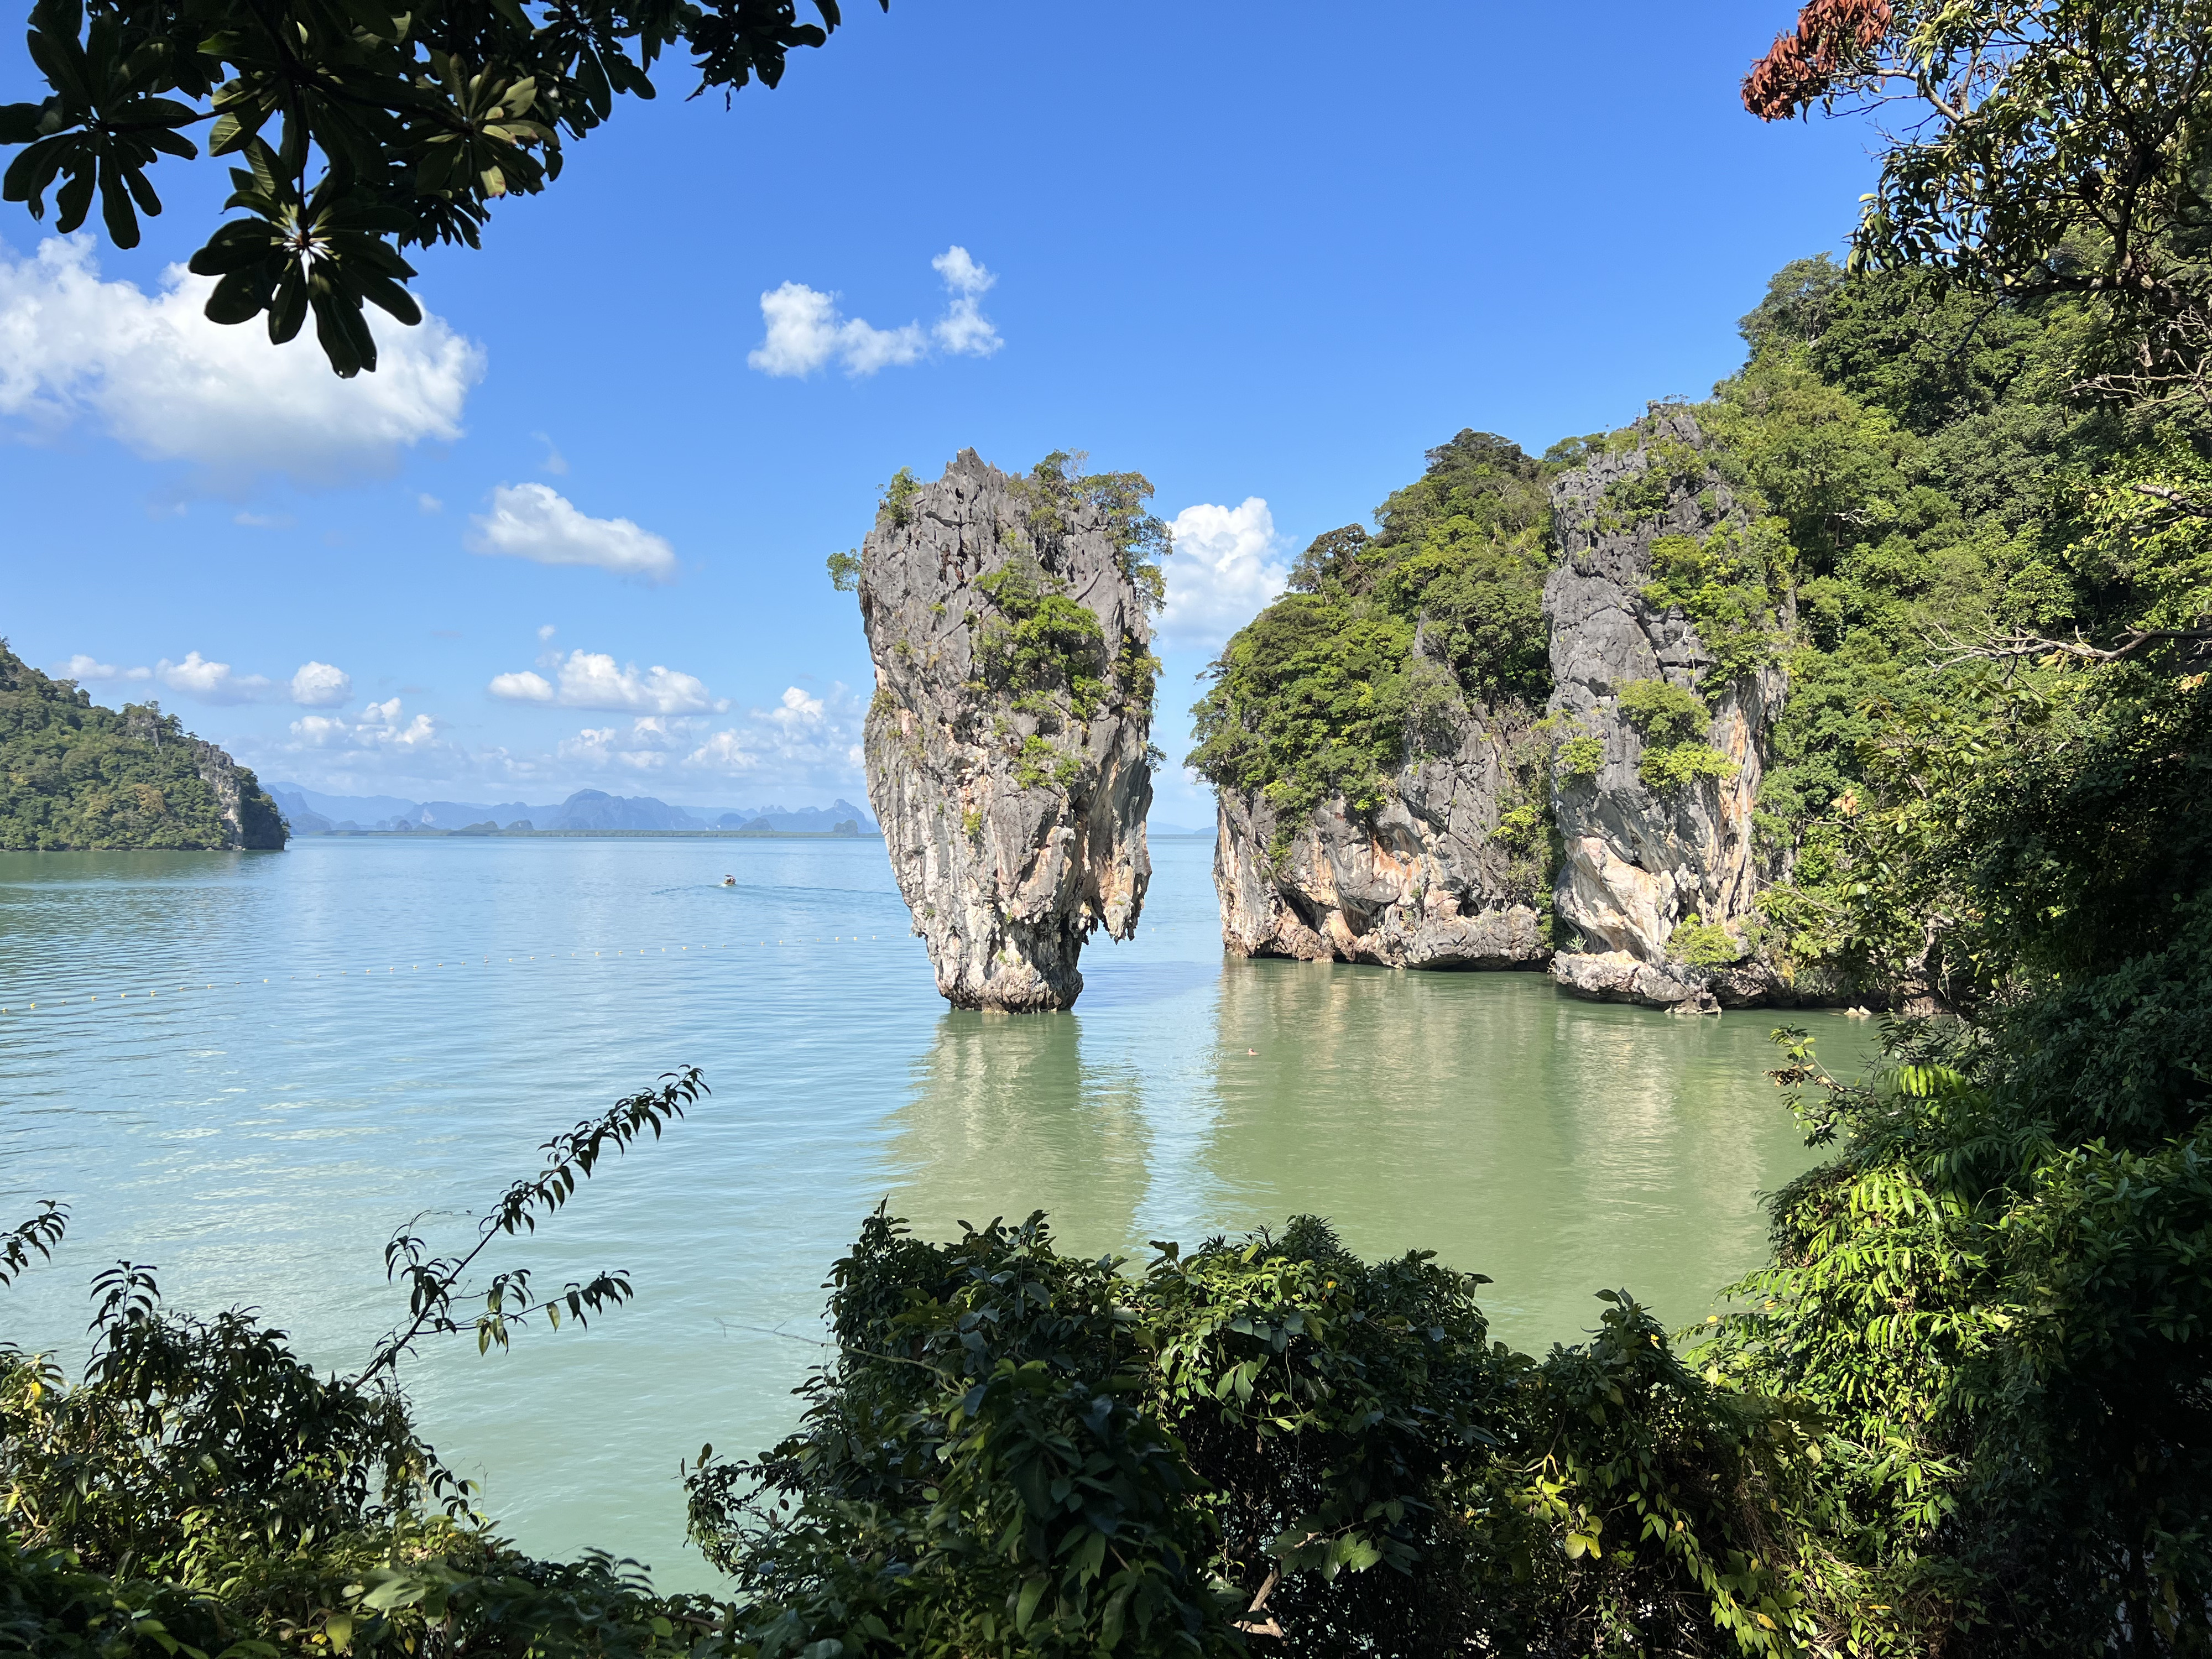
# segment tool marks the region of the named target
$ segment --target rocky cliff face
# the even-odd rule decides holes
[[[189,741],[199,775],[213,792],[224,827],[226,847],[256,850],[281,850],[285,847],[289,835],[283,815],[252,771],[239,766],[225,750],[200,738],[191,737]]]
[[[1094,928],[1126,939],[1134,932],[1150,873],[1143,824],[1152,796],[1149,734],[1154,673],[1146,599],[1127,542],[1127,513],[1076,481],[1049,476],[1017,480],[982,462],[972,450],[961,453],[936,483],[895,489],[861,549],[859,594],[878,681],[864,738],[869,795],[917,933],[926,940],[941,994],[957,1006],[1025,1012],[1067,1007],[1080,993],[1079,951]]]
[[[1653,592],[1655,543],[1706,544],[1725,526],[1741,531],[1746,515],[1708,459],[1705,438],[1686,410],[1660,408],[1553,487],[1559,558],[1544,591],[1554,686],[1548,705],[1556,744],[1553,814],[1564,854],[1553,891],[1557,917],[1582,948],[1562,951],[1551,965],[1555,979],[1583,995],[1695,1007],[1770,999],[1782,989],[1771,973],[1756,964],[1699,966],[1668,948],[1680,928],[1695,921],[1710,960],[1729,948],[1723,933],[1739,933],[1762,881],[1751,823],[1772,731],[1787,686],[1780,669],[1765,665],[1713,690],[1714,656],[1682,608]],[[1666,688],[1699,694],[1701,703],[1668,696]]]
[[[225,849],[283,850],[289,834],[283,813],[251,770],[239,766],[230,755],[217,745],[183,731],[174,716],[164,716],[155,705],[131,706],[124,713],[121,724],[125,737],[158,745],[182,745],[197,775],[212,793],[221,829],[221,847]]]
[[[1502,968],[1540,966],[1550,956],[1539,910],[1541,860],[1498,838],[1501,816],[1520,796],[1533,734],[1534,711],[1510,704],[1500,711],[1461,710],[1451,717],[1445,737],[1401,769],[1388,801],[1370,817],[1348,811],[1340,799],[1285,832],[1263,796],[1255,792],[1218,791],[1219,822],[1214,872],[1226,948],[1238,954],[1340,960],[1400,968]]]

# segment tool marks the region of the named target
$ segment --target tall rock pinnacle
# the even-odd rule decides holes
[[[898,475],[861,550],[858,592],[878,680],[864,737],[869,794],[916,933],[926,940],[941,994],[957,1006],[1022,1012],[1067,1008],[1080,994],[1079,950],[1096,927],[1121,940],[1133,934],[1150,873],[1144,826],[1152,796],[1150,728],[1156,674],[1147,608],[1158,602],[1165,529],[1140,507],[1151,487],[1135,474],[1071,477],[1066,457],[1054,456],[1025,478],[1008,477],[964,450],[933,483]]]
[[[1714,978],[1733,1002],[1767,999],[1781,988],[1757,964],[1716,974],[1670,961],[1669,939],[1684,923],[1729,930],[1746,921],[1765,876],[1753,833],[1754,806],[1788,681],[1778,665],[1757,658],[1729,669],[1686,612],[1654,582],[1662,561],[1752,563],[1757,529],[1723,481],[1695,418],[1686,410],[1659,404],[1606,449],[1553,485],[1561,555],[1545,587],[1555,687],[1548,708],[1561,738],[1554,787],[1555,823],[1565,854],[1554,889],[1557,915],[1580,934],[1583,948],[1554,957],[1553,975],[1582,994],[1666,1004],[1712,1000]]]

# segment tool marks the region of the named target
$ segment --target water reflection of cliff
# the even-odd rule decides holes
[[[1805,1154],[1763,1071],[1771,1062],[1765,1023],[1749,1017],[1692,1021],[1564,998],[1538,975],[1397,974],[1326,964],[1231,963],[1221,985],[1216,1121],[1205,1153],[1220,1192],[1218,1224],[1232,1230],[1275,1221],[1294,1209],[1328,1215],[1352,1247],[1370,1256],[1419,1247],[1498,1281],[1484,1296],[1504,1336],[1532,1341],[1563,1336],[1595,1318],[1596,1289],[1625,1284],[1675,1318],[1701,1315],[1714,1291],[1758,1257],[1765,1223],[1753,1196],[1802,1167]]]
[[[1765,1020],[1753,1015],[1692,1020],[1564,998],[1540,975],[1399,973],[1332,964],[1229,961],[1206,992],[1105,1003],[1090,1014],[1012,1019],[951,1013],[915,1069],[912,1097],[892,1121],[893,1206],[931,1234],[1044,1207],[1070,1249],[1140,1255],[1144,1241],[1276,1226],[1295,1212],[1324,1214],[1363,1255],[1433,1249],[1449,1265],[1494,1277],[1484,1297],[1504,1337],[1540,1345],[1592,1323],[1596,1289],[1626,1285],[1672,1320],[1701,1316],[1717,1289],[1760,1257],[1765,1221],[1754,1199],[1808,1161],[1763,1070],[1772,1063]]]
[[[1082,1025],[1067,1014],[1011,1018],[952,1012],[940,1020],[935,1043],[915,1064],[912,1098],[893,1120],[891,1206],[926,1237],[948,1237],[961,1219],[981,1225],[998,1215],[1018,1220],[1036,1208],[1048,1211],[1064,1248],[1088,1253],[1126,1250],[1146,1183],[1151,1150],[1139,1078],[1112,1058],[1086,1064]]]

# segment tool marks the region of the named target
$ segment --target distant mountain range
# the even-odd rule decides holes
[[[618,797],[597,790],[580,790],[558,805],[413,800],[391,796],[343,796],[313,791],[294,783],[278,782],[265,787],[296,836],[423,829],[454,831],[491,825],[504,830],[525,827],[538,830],[690,830],[748,829],[823,833],[850,821],[864,834],[879,833],[868,811],[841,798],[826,808],[677,806],[652,797]],[[1148,826],[1152,836],[1213,838],[1213,828],[1194,829],[1155,822]]]
[[[598,790],[580,790],[557,805],[419,801],[386,796],[355,797],[322,793],[292,783],[276,783],[267,788],[296,836],[374,830],[454,830],[486,826],[552,830],[690,830],[752,829],[765,830],[826,832],[850,822],[862,833],[875,834],[877,826],[867,811],[840,798],[830,807],[681,807],[651,797],[622,798]]]

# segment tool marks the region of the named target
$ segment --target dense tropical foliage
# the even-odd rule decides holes
[[[1550,507],[1542,484],[1548,468],[1505,439],[1468,429],[1429,453],[1424,477],[1393,495],[1376,512],[1377,534],[1351,525],[1316,538],[1292,568],[1289,592],[1232,639],[1212,671],[1212,686],[1194,713],[1197,746],[1188,762],[1221,787],[1263,791],[1285,822],[1295,822],[1326,799],[1340,796],[1357,810],[1373,810],[1406,757],[1438,729],[1441,711],[1468,698],[1486,706],[1540,703],[1549,683],[1540,599],[1550,556]]]
[[[236,768],[222,752],[185,732],[177,719],[152,704],[127,706],[118,713],[97,706],[71,681],[53,679],[23,663],[0,641],[0,848],[21,850],[283,847],[286,834],[279,811],[250,771]],[[234,817],[226,818],[226,796],[234,790]]]

